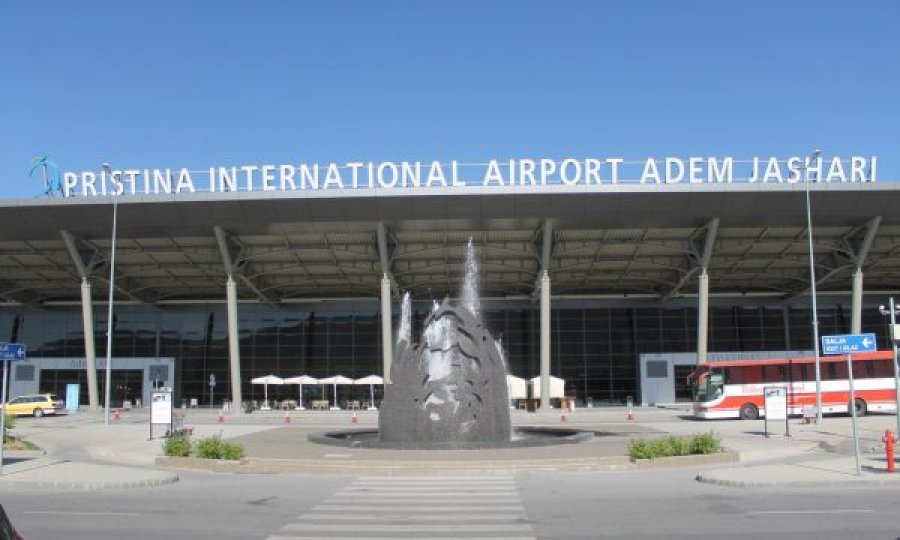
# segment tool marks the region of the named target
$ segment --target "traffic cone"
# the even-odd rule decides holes
[[[219,411],[217,419],[218,424],[219,423],[224,423],[224,415],[222,411]]]
[[[114,419],[115,421],[119,421],[120,419],[120,414],[119,409],[114,409]]]
[[[291,422],[291,420],[288,412],[286,410],[284,418],[284,424],[290,424]]]
[[[627,420],[629,421],[633,421],[634,419],[634,415],[633,408],[629,408],[628,411],[627,416]]]
[[[357,416],[355,411],[353,411],[351,415],[351,424],[357,424],[358,422]]]

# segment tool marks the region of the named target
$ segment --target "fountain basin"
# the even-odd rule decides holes
[[[518,427],[512,429],[512,434],[509,441],[490,441],[414,442],[380,441],[378,429],[355,429],[313,433],[308,435],[308,440],[313,443],[356,448],[414,450],[445,450],[511,448],[522,448],[564,444],[573,444],[588,441],[594,437],[594,432],[574,429],[543,427]]]

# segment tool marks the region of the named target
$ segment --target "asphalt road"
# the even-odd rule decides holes
[[[25,540],[58,540],[107,539],[152,540],[161,538],[282,540],[289,538],[522,538],[697,538],[900,539],[899,492],[889,487],[759,490],[721,487],[694,482],[695,469],[589,473],[541,473],[497,476],[376,478],[353,476],[294,475],[243,475],[185,472],[180,482],[159,488],[78,492],[62,491],[0,492],[0,500]]]

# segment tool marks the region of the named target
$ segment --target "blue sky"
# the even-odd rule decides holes
[[[95,170],[105,160],[117,167],[152,168],[360,160],[462,160],[557,157],[735,156],[804,155],[818,147],[829,155],[878,155],[880,180],[900,180],[900,2],[768,1],[743,2],[404,2],[388,1],[250,2],[155,2],[5,2],[0,13],[0,197],[35,197],[43,191],[40,181],[27,178],[30,158],[47,152],[65,170]]]

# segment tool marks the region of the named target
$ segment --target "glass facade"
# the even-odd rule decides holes
[[[590,398],[594,404],[621,404],[630,396],[640,400],[638,362],[641,353],[696,351],[696,309],[692,307],[593,307],[588,300],[575,303],[558,302],[551,315],[551,374],[566,380],[566,393],[581,401]],[[305,374],[318,378],[338,374],[354,378],[381,373],[381,326],[377,303],[348,302],[312,309],[303,305],[275,307],[244,303],[239,306],[241,362],[244,399],[263,399],[263,387],[248,382],[254,377],[269,374],[287,377]],[[210,402],[209,374],[214,374],[217,382],[213,397],[217,403],[230,398],[227,321],[225,304],[195,304],[163,307],[132,305],[119,306],[114,320],[113,357],[173,357],[176,361],[175,381],[176,399],[196,398],[202,405]],[[808,350],[812,348],[809,308],[777,305],[716,305],[710,308],[709,351]],[[52,357],[84,358],[84,342],[80,306],[66,308],[6,308],[0,311],[0,338],[27,343],[29,358]],[[539,313],[535,305],[484,308],[485,325],[500,339],[506,353],[510,373],[527,379],[539,375]],[[820,334],[849,333],[849,307],[834,304],[820,308]],[[864,309],[863,330],[877,333],[880,347],[887,347],[887,322],[872,305]],[[95,341],[97,358],[106,357],[106,329],[105,310],[95,310]],[[369,386],[339,388],[341,398],[369,401]],[[296,399],[297,386],[268,387],[269,399]],[[331,388],[304,387],[304,399],[330,398]],[[427,312],[420,308],[414,315],[414,331],[417,336]],[[41,384],[63,379],[45,374]]]

